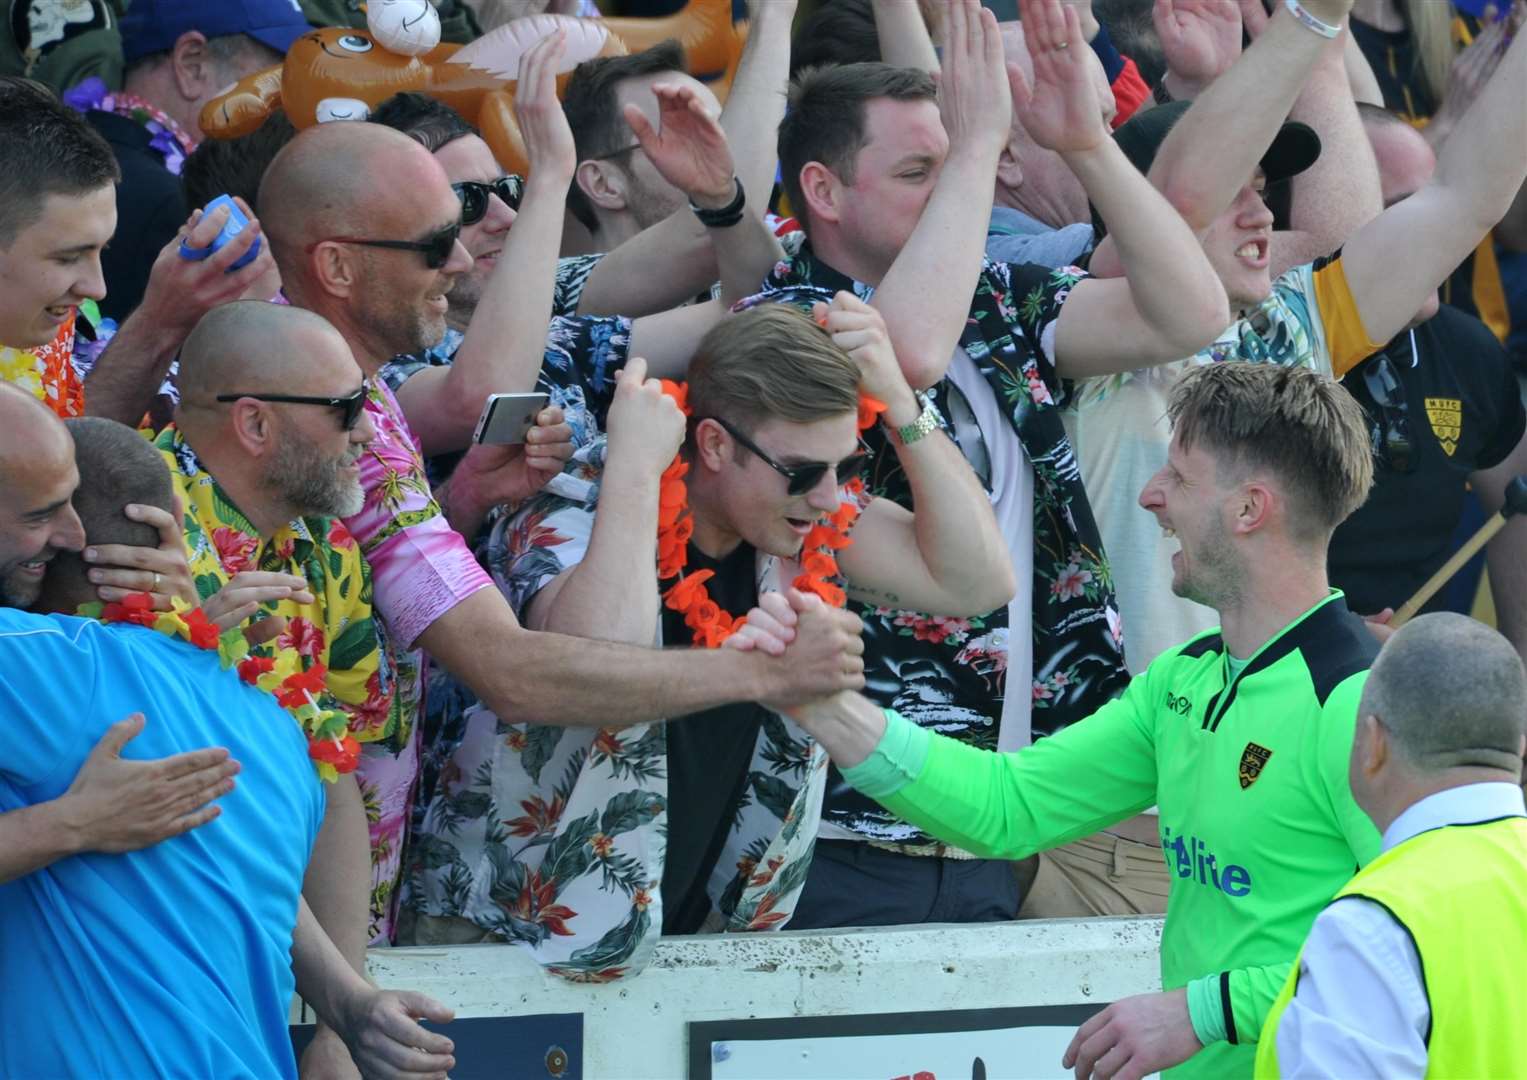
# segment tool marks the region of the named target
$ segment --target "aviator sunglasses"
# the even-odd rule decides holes
[[[360,388],[352,394],[341,397],[332,397],[247,393],[218,394],[214,400],[221,403],[233,402],[246,398],[263,402],[301,404],[329,407],[339,411],[342,429],[348,432],[355,428],[362,414],[367,395],[368,386],[364,381]]]
[[[330,237],[315,241],[307,246],[306,250],[309,255],[322,243],[340,243],[388,249],[415,251],[423,253],[426,266],[430,269],[439,269],[449,260],[459,236],[463,221],[459,219],[421,241],[390,240],[349,237]]]
[[[787,494],[794,496],[803,495],[815,488],[829,470],[833,471],[837,486],[842,486],[864,475],[869,461],[869,454],[863,450],[857,451],[835,464],[823,462],[804,462],[787,466],[778,462],[724,419],[715,416],[714,420],[739,443],[787,480]]]
[[[466,181],[454,183],[451,186],[462,205],[461,225],[465,227],[475,225],[485,217],[489,206],[489,195],[494,194],[512,210],[518,211],[523,197],[524,179],[517,175],[510,174],[489,182]]]

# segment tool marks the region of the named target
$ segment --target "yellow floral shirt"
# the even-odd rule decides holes
[[[221,489],[174,426],[163,430],[155,443],[170,467],[184,510],[184,530],[197,591],[203,601],[243,570],[284,573],[304,577],[316,599],[311,605],[285,600],[262,604],[265,614],[285,616],[288,627],[271,645],[293,649],[304,658],[304,670],[319,662],[327,667],[326,688],[331,700],[320,704],[347,712],[351,732],[360,743],[405,743],[410,733],[401,719],[401,708],[383,640],[381,621],[373,618],[371,573],[357,543],[339,519],[313,517],[294,520],[267,541]],[[271,644],[252,648],[255,655],[270,655]]]

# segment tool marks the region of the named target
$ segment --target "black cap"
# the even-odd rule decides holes
[[[1286,182],[1315,163],[1321,151],[1320,137],[1310,126],[1297,121],[1287,121],[1282,126],[1259,161],[1267,182],[1267,201],[1274,214],[1274,228],[1288,228],[1288,194]],[[1173,126],[1192,103],[1184,101],[1173,101],[1138,113],[1114,132],[1115,141],[1142,174],[1148,173],[1158,150]],[[1094,208],[1093,222],[1100,238],[1107,231]]]

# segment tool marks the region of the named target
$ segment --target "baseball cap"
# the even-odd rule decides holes
[[[1306,124],[1296,121],[1286,121],[1260,160],[1267,186],[1267,201],[1275,216],[1274,228],[1287,228],[1289,194],[1286,182],[1314,164],[1322,150],[1318,134]],[[1174,101],[1138,113],[1114,132],[1114,139],[1130,161],[1143,174],[1148,173],[1156,155],[1170,130],[1192,103],[1185,101]],[[1101,237],[1104,231],[1095,209],[1092,217]]]
[[[235,34],[245,34],[283,55],[300,36],[313,30],[295,0],[134,0],[119,21],[125,63],[130,65],[143,56],[170,49],[182,34],[194,30],[209,38]]]

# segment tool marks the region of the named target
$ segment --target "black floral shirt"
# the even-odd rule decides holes
[[[1032,696],[1032,730],[1037,739],[1085,717],[1123,691],[1127,681],[1120,622],[1107,561],[1060,412],[1070,393],[1041,344],[1049,334],[1070,291],[1086,274],[1076,267],[1057,269],[986,261],[960,344],[988,384],[1012,424],[1034,474],[1032,617],[1033,671]],[[976,618],[949,618],[860,604],[855,608],[864,623],[867,696],[909,719],[976,746],[995,750],[1006,688],[1008,614],[1006,607]],[[783,302],[806,307],[843,289],[869,300],[874,289],[847,277],[815,257],[808,244],[795,258],[777,264],[759,295],[743,303]],[[871,840],[924,846],[933,840],[846,785],[834,769],[822,820]],[[911,508],[910,488],[880,427],[865,433],[873,455],[869,492]],[[942,416],[949,417],[952,385],[946,377],[930,391]],[[961,446],[967,457],[984,454],[984,448]],[[959,444],[956,428],[945,422],[945,431]]]

